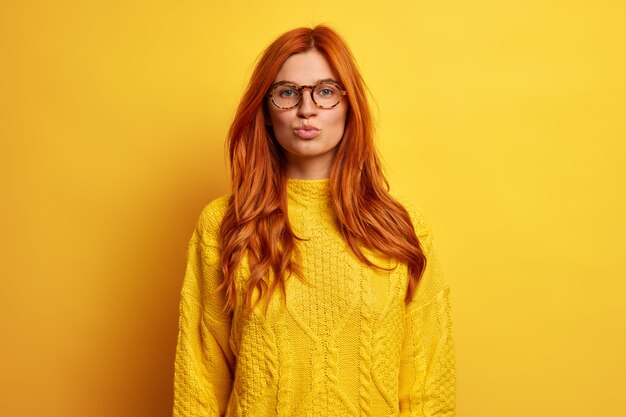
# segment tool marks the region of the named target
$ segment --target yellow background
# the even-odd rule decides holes
[[[177,327],[178,300],[187,242],[202,206],[229,188],[222,141],[259,52],[277,35],[296,26],[326,22],[340,31],[350,44],[375,99],[379,143],[394,190],[411,196],[430,219],[452,289],[458,360],[458,415],[474,417],[509,416],[615,416],[625,412],[625,245],[626,111],[624,2],[618,1],[415,1],[291,2],[109,1],[12,1],[0,2],[0,175],[1,181],[0,416],[169,416],[173,357]]]

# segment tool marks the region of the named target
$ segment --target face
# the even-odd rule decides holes
[[[330,168],[337,146],[343,137],[348,106],[348,101],[345,96],[335,107],[328,109],[318,108],[311,98],[310,90],[306,89],[302,91],[301,101],[296,107],[289,109],[281,109],[275,106],[269,98],[267,103],[270,119],[271,127],[279,144],[285,152],[287,163],[287,171],[290,176],[302,178],[311,177],[325,178],[329,176]],[[322,80],[338,80],[327,61],[317,50],[310,50],[303,53],[294,54],[286,60],[276,77],[274,83],[287,81],[300,85],[313,85]]]

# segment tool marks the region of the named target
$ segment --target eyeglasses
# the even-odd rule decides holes
[[[292,82],[284,81],[275,84],[267,95],[275,106],[281,109],[290,109],[295,107],[301,102],[304,89],[309,89],[313,101],[318,108],[325,109],[329,109],[338,105],[343,96],[347,94],[347,91],[343,90],[338,83],[328,80],[323,80],[312,86],[304,85],[300,86]]]

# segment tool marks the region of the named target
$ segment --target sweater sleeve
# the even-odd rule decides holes
[[[455,416],[456,385],[455,358],[450,309],[450,299],[449,288],[443,277],[430,230],[420,215],[411,213],[419,240],[427,259],[427,265],[419,283],[414,299],[408,304],[405,319],[405,328],[400,372],[399,389],[400,415],[415,417],[451,417]]]
[[[187,256],[187,265],[181,292],[178,339],[175,356],[174,377],[174,417],[222,416],[225,412],[231,389],[235,360],[229,344],[231,324],[231,315],[223,311],[224,299],[223,294],[215,294],[214,289],[222,282],[222,275],[219,268],[219,247],[218,243],[219,217],[214,202],[205,208],[190,241]]]

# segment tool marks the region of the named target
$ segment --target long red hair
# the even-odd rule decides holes
[[[227,308],[234,308],[236,299],[235,271],[246,256],[251,274],[243,287],[245,307],[254,308],[261,299],[267,303],[278,287],[284,294],[286,278],[292,274],[306,280],[298,264],[299,254],[295,235],[288,221],[285,163],[284,156],[268,123],[266,95],[283,64],[291,55],[315,49],[325,57],[346,91],[349,102],[344,135],[336,151],[331,169],[329,184],[333,207],[339,229],[352,251],[362,262],[371,267],[381,268],[365,256],[362,249],[366,248],[408,265],[409,278],[405,300],[410,301],[415,293],[419,279],[425,267],[426,260],[406,209],[389,195],[389,185],[383,173],[374,143],[372,120],[366,95],[366,88],[350,50],[338,34],[328,27],[320,25],[313,28],[298,28],[281,35],[263,53],[253,73],[228,134],[227,146],[230,162],[232,186],[232,196],[220,229],[222,247],[221,264],[224,280],[218,290],[226,290]],[[251,296],[256,288],[259,297]]]

